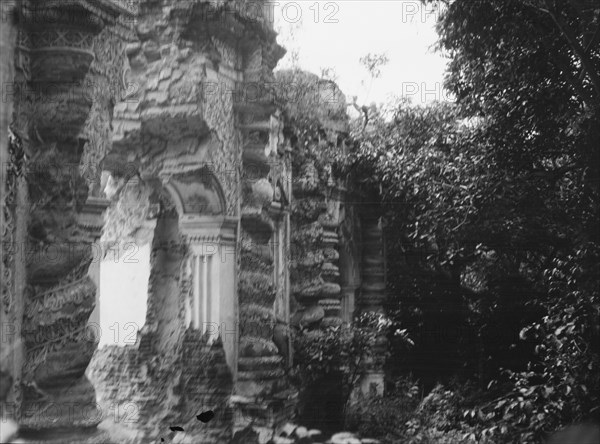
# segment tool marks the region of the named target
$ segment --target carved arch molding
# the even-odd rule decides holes
[[[223,216],[226,212],[226,199],[222,188],[218,180],[212,172],[207,168],[200,168],[200,169],[182,174],[172,176],[165,185],[166,190],[168,191],[175,204],[178,213],[181,218],[186,217],[201,216]]]

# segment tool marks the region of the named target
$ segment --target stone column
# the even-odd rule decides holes
[[[340,226],[342,222],[340,211],[344,194],[343,190],[332,176],[327,160],[314,159],[314,152],[331,141],[326,140],[318,141],[311,140],[312,147],[296,153],[299,172],[293,178],[294,193],[292,243],[293,261],[291,265],[295,279],[293,287],[294,297],[304,308],[297,321],[300,325],[310,328],[323,328],[340,326],[343,322],[341,313],[342,307],[342,288],[340,284]]]
[[[280,128],[278,118],[269,114],[272,108],[266,102],[259,114],[254,106],[252,113],[240,112],[240,128],[244,136],[243,168],[243,198],[241,218],[242,234],[242,250],[240,278],[240,350],[239,367],[235,401],[237,408],[236,429],[241,429],[251,422],[267,434],[277,422],[284,420],[289,411],[284,392],[289,388],[283,373],[290,356],[288,327],[289,309],[287,265],[287,237],[287,206],[285,164],[280,152]]]
[[[380,212],[372,205],[366,204],[361,215],[362,237],[363,246],[362,251],[362,282],[358,304],[361,312],[384,313],[383,303],[386,297],[385,263],[384,244]],[[385,349],[386,343],[386,338],[379,338],[374,351],[374,356],[369,363],[366,373],[361,382],[361,391],[365,394],[369,394],[374,386],[377,394],[382,395],[384,390],[384,382],[383,361],[381,357]]]
[[[357,307],[357,296],[361,283],[361,271],[360,267],[361,259],[361,252],[358,247],[359,243],[360,235],[355,214],[356,207],[348,201],[347,189],[342,187],[343,195],[341,199],[343,206],[342,223],[340,230],[342,239],[341,240],[343,246],[340,250],[340,281],[342,288],[342,304],[341,315],[344,322],[351,323],[354,321],[355,314]]]
[[[319,216],[318,221],[323,229],[322,238],[322,244],[324,248],[324,261],[321,267],[321,277],[324,282],[324,284],[319,301],[319,305],[323,308],[325,316],[321,324],[323,326],[334,325],[339,325],[342,320],[342,289],[340,285],[339,253],[340,245],[340,236],[339,229],[342,221],[340,217],[340,208],[344,194],[343,190],[336,185],[330,186],[329,195],[326,201],[326,207],[327,211]],[[334,181],[332,176],[329,181]]]
[[[116,23],[124,11],[119,1],[96,2],[77,0],[70,2],[38,1],[21,1],[17,60],[22,81],[15,125],[29,156],[26,175],[27,221],[20,226],[27,231],[26,279],[27,283],[23,322],[23,334],[26,356],[23,373],[23,413],[20,420],[22,430],[52,435],[74,427],[94,427],[101,419],[96,409],[94,389],[84,374],[96,346],[95,338],[88,336],[86,325],[95,303],[96,286],[88,271],[92,258],[92,238],[79,223],[79,214],[85,207],[90,189],[97,180],[98,164],[108,139],[111,109],[120,84],[119,59],[120,38],[114,39],[115,33],[125,29]]]

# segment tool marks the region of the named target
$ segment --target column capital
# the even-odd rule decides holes
[[[182,232],[188,239],[191,243],[216,242],[226,244],[231,243],[235,243],[237,230],[238,219],[234,217],[219,216],[184,215],[180,217],[180,228]]]

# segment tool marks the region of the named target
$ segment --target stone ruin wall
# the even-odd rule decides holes
[[[92,427],[108,418],[136,441],[169,436],[168,426],[176,424],[186,428],[185,442],[223,442],[250,423],[266,437],[274,425],[293,416],[294,394],[285,377],[293,358],[289,325],[332,326],[351,321],[355,305],[378,311],[381,300],[381,237],[371,216],[361,229],[360,212],[349,203],[345,178],[336,177],[322,151],[348,152],[345,99],[333,83],[308,90],[312,97],[289,104],[273,102],[273,94],[247,96],[248,86],[269,84],[298,87],[296,79],[283,72],[276,80],[271,73],[282,53],[270,24],[232,13],[220,3],[203,1],[145,0],[132,11],[122,2],[108,1],[95,4],[82,0],[67,4],[38,2],[44,12],[59,18],[46,26],[28,24],[28,1],[14,12],[21,20],[12,28],[15,58],[14,70],[3,63],[3,75],[16,79],[12,119],[2,113],[3,122],[12,120],[13,142],[2,153],[13,167],[3,178],[4,243],[27,246],[29,256],[17,249],[2,254],[3,319],[23,326],[11,344],[8,370],[15,378],[9,397],[23,430],[39,434],[63,428]],[[99,339],[86,325],[99,317],[100,245],[103,254],[126,241],[150,245],[151,254],[145,322],[133,345],[105,347],[96,351]],[[185,300],[191,296],[190,276],[185,267],[194,246],[214,241],[236,250],[228,260],[234,295],[228,309],[225,334],[211,345],[201,333],[188,327]],[[304,138],[305,118],[316,115],[317,131],[309,138]],[[216,418],[208,424],[198,422],[194,415],[205,409],[215,410]],[[49,403],[82,406],[76,410],[47,414]],[[74,16],[94,25],[77,29],[66,22]],[[208,230],[201,223],[203,214],[221,224]],[[194,193],[209,195],[209,204],[198,203]],[[315,76],[302,74],[309,83],[320,82]],[[47,261],[51,249],[59,253]]]
[[[273,341],[275,323],[264,323],[265,318],[275,320],[275,303],[285,307],[284,294],[274,290],[282,267],[275,273],[274,263],[264,264],[268,271],[259,279],[245,280],[248,255],[273,249],[274,227],[285,227],[285,209],[276,187],[286,161],[279,151],[279,124],[269,97],[246,100],[244,93],[248,84],[264,85],[271,79],[273,67],[282,53],[268,24],[252,21],[221,8],[214,2],[162,2],[142,2],[137,20],[137,40],[128,45],[129,82],[138,88],[133,96],[116,106],[112,149],[102,164],[118,190],[107,213],[103,244],[132,240],[153,243],[146,320],[134,346],[109,346],[98,351],[89,370],[101,404],[108,408],[116,402],[120,412],[132,411],[134,417],[126,426],[144,440],[169,435],[168,426],[175,424],[184,427],[189,442],[224,442],[250,418],[270,426],[273,419],[256,397],[267,398],[285,386],[280,383],[285,359]],[[221,217],[230,230],[229,247],[239,247],[226,261],[234,267],[226,280],[235,281],[235,298],[224,323],[225,333],[210,346],[200,332],[186,327],[185,297],[190,297],[191,278],[184,269],[191,250],[205,242],[221,241],[223,233],[213,237],[203,234],[198,212]],[[185,189],[198,180],[213,182],[222,206],[201,209]],[[210,409],[217,415],[208,425],[198,422],[194,415]],[[115,209],[125,210],[139,205],[134,224]],[[271,289],[252,300],[257,282]],[[151,221],[155,232],[140,236]],[[140,195],[149,203],[138,205]],[[165,237],[164,229],[173,232]]]
[[[313,74],[295,71],[283,71],[276,74],[278,84],[293,85],[293,94],[283,92],[287,141],[292,147],[292,177],[293,197],[291,207],[291,223],[292,227],[290,272],[291,278],[291,325],[295,328],[304,328],[317,334],[319,329],[352,323],[357,315],[364,313],[384,313],[385,289],[385,255],[381,213],[377,197],[365,195],[359,184],[353,183],[347,172],[342,172],[339,167],[351,152],[353,143],[349,133],[349,119],[346,113],[346,98],[334,82],[322,79]],[[368,364],[367,373],[361,382],[360,391],[369,393],[373,383],[380,395],[384,389],[383,355],[386,339],[380,338],[374,360]]]
[[[370,310],[374,308],[363,301],[366,288],[362,283],[364,278],[371,277],[361,273],[365,260],[370,261],[364,254],[365,247],[363,222],[364,216],[376,210],[376,206],[367,208],[361,202],[365,198],[349,180],[348,174],[339,169],[342,160],[349,155],[352,149],[352,141],[349,134],[349,118],[346,112],[346,98],[334,82],[321,79],[316,75],[299,71],[282,71],[275,74],[279,85],[293,85],[293,94],[283,93],[283,102],[286,141],[292,152],[292,177],[293,197],[291,207],[291,262],[292,324],[297,327],[323,328],[352,322],[355,314],[363,308]]]

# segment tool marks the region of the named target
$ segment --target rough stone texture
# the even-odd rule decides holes
[[[272,248],[275,235],[286,241],[286,194],[285,153],[279,151],[280,129],[270,97],[245,97],[248,85],[265,85],[272,77],[272,70],[282,53],[270,23],[252,19],[242,3],[233,8],[231,2],[162,0],[141,2],[136,25],[136,41],[127,46],[127,81],[132,87],[129,96],[115,106],[112,146],[103,160],[103,169],[110,173],[106,188],[114,198],[108,211],[103,240],[104,246],[136,238],[144,220],[158,217],[154,239],[146,321],[135,346],[99,352],[88,370],[104,404],[110,403],[139,371],[136,366],[147,359],[161,359],[171,369],[173,381],[162,381],[167,373],[149,371],[147,375],[135,376],[140,393],[139,421],[129,426],[145,438],[156,438],[174,422],[184,427],[190,442],[224,442],[224,436],[233,436],[233,429],[253,415],[247,404],[252,404],[264,416],[263,407],[275,401],[258,401],[255,396],[269,397],[286,386],[281,382],[285,360],[279,354],[285,343],[276,325],[286,322],[287,293],[285,259]],[[199,333],[185,326],[186,310],[184,301],[191,296],[191,278],[183,270],[192,246],[205,241],[220,242],[220,237],[198,238],[180,230],[181,237],[165,233],[180,228],[198,215],[229,218],[239,221],[237,263],[236,326],[226,325],[226,329],[240,328],[239,359],[227,360],[220,340],[208,347]],[[203,404],[215,410],[218,419],[201,425],[194,416]],[[154,396],[153,406],[146,406],[144,398]],[[137,192],[136,203],[127,196]],[[158,415],[159,405],[167,415]],[[266,324],[256,324],[270,318]]]
[[[150,279],[148,285],[148,303],[145,326],[139,331],[135,345],[122,347],[110,346],[97,351],[87,373],[98,391],[97,399],[102,412],[109,412],[103,416],[103,425],[113,440],[119,440],[124,429],[134,442],[144,442],[170,436],[169,426],[180,425],[187,431],[180,442],[198,442],[217,443],[226,442],[232,434],[232,414],[228,402],[232,389],[232,373],[226,361],[222,345],[219,341],[209,346],[201,333],[185,327],[184,295],[188,293],[186,278],[180,273],[188,252],[188,242],[179,230],[178,213],[167,195],[159,195],[139,183],[126,186],[123,191],[132,190],[133,195],[144,196],[137,206],[128,205],[131,195],[124,191],[115,206],[108,212],[106,227],[114,227],[105,233],[104,243],[109,243],[115,238],[132,236],[148,217],[156,218],[155,230],[150,236],[152,243]],[[206,410],[213,410],[217,416],[208,424],[199,423],[194,416]],[[157,214],[152,210],[155,204],[161,209]],[[136,217],[124,218],[123,213],[130,214]]]
[[[232,389],[231,374],[220,345],[206,346],[196,332],[187,330],[174,353],[161,353],[152,347],[141,344],[123,347],[111,346],[98,350],[90,366],[90,377],[97,388],[99,404],[102,408],[103,418],[109,431],[122,427],[134,433],[134,443],[173,437],[168,428],[173,425],[182,426],[186,432],[183,443],[225,443],[232,435],[232,412],[226,402]],[[214,410],[215,418],[207,424],[200,423],[194,416],[207,410]],[[113,439],[119,439],[117,434]]]
[[[362,258],[363,262],[362,271],[362,282],[358,304],[361,310],[366,311],[383,312],[383,305],[386,296],[385,291],[385,260],[384,253],[383,234],[381,224],[381,218],[377,207],[372,205],[367,205],[362,211],[362,231],[363,247]]]
[[[239,279],[240,321],[239,371],[236,387],[236,431],[241,431],[250,424],[270,430],[285,419],[285,415],[291,411],[293,394],[285,377],[285,369],[290,363],[290,338],[288,333],[289,315],[289,281],[287,264],[289,259],[289,205],[291,194],[289,177],[290,155],[283,144],[279,115],[269,116],[265,105],[255,121],[251,119],[260,107],[252,108],[252,114],[242,111],[240,115],[244,145],[243,152],[241,230],[241,266]]]
[[[11,418],[18,419],[21,414],[22,391],[21,386],[24,357],[21,335],[22,317],[24,308],[23,291],[25,284],[25,273],[23,245],[26,239],[26,214],[27,186],[23,175],[25,160],[22,140],[10,129],[15,98],[7,93],[3,98],[0,113],[0,207],[1,246],[0,251],[0,295],[1,299],[0,320],[3,330],[0,348],[0,402],[4,413],[3,419],[8,418],[3,426],[3,436],[7,435],[7,429],[16,424]],[[6,91],[14,91],[14,81],[15,77],[14,56],[18,30],[15,4],[3,5],[3,21],[0,37],[0,82]]]
[[[22,430],[49,433],[58,428],[93,426],[96,422],[85,415],[74,416],[65,406],[79,404],[81,414],[94,408],[94,389],[83,375],[96,344],[86,336],[85,327],[94,304],[95,286],[87,275],[95,232],[80,217],[88,208],[86,203],[98,170],[98,147],[87,144],[89,139],[100,145],[109,143],[111,105],[120,99],[120,43],[126,40],[127,29],[119,17],[124,12],[114,1],[100,5],[78,0],[69,4],[47,1],[18,3],[17,48],[9,54],[15,58],[13,131],[16,162],[10,177],[3,177],[3,185],[10,189],[11,208],[7,214],[7,244],[15,247],[4,271],[10,270],[12,287],[3,293],[3,300],[12,300],[13,307],[9,311],[14,318],[14,325],[22,335],[25,355],[21,374],[15,374],[16,384],[14,406]],[[59,409],[50,414],[50,408],[57,405]],[[108,68],[110,60],[114,69]]]
[[[311,328],[341,324],[341,293],[339,264],[340,226],[344,221],[343,204],[345,191],[343,182],[332,173],[333,155],[343,152],[348,118],[345,112],[345,98],[334,83],[322,80],[312,74],[301,72],[286,72],[277,73],[278,85],[294,85],[296,92],[295,100],[285,103],[286,126],[292,147],[292,233],[291,244],[292,258],[291,267],[292,295],[299,304],[295,317],[295,324]]]
[[[293,196],[291,213],[292,233],[291,291],[295,302],[293,324],[298,327],[314,330],[352,322],[355,315],[367,312],[383,313],[383,303],[385,299],[385,257],[380,212],[375,198],[362,195],[358,187],[335,175],[335,159],[349,153],[348,121],[345,97],[334,83],[304,72],[284,71],[277,74],[278,86],[294,85],[294,100],[289,101],[289,95],[279,91],[285,113],[286,132],[293,151],[292,160]],[[374,380],[380,385],[377,392],[382,393],[383,387],[382,361],[376,357],[370,364],[360,389],[367,393]],[[378,347],[382,352],[386,343],[378,340]]]
[[[367,217],[361,222],[346,200],[346,184],[333,173],[330,154],[346,153],[347,126],[345,99],[335,84],[304,73],[281,73],[276,80],[272,71],[284,51],[276,43],[272,23],[249,14],[258,4],[270,9],[268,2],[143,0],[131,11],[126,0],[24,1],[19,3],[20,25],[2,27],[2,80],[17,82],[10,145],[2,131],[2,182],[2,232],[4,245],[27,246],[4,251],[2,257],[2,320],[15,323],[19,330],[10,343],[10,368],[2,367],[3,394],[11,374],[15,386],[8,395],[20,426],[30,440],[53,442],[146,442],[163,438],[180,442],[222,443],[254,425],[258,442],[265,442],[271,429],[293,417],[295,394],[285,377],[292,360],[289,326],[291,322],[316,329],[352,321],[355,290],[359,284],[356,238],[366,238],[360,303],[369,309],[378,309],[384,289],[381,271],[381,236]],[[91,244],[101,241],[102,253],[128,242],[152,243],[145,323],[133,345],[96,350],[98,338],[86,328],[98,302],[99,265]],[[195,250],[207,243],[234,249],[236,260],[220,267],[220,319],[225,329],[216,340],[189,326],[193,274],[188,267]],[[275,79],[282,89],[292,85],[301,94],[292,101],[280,101],[281,92],[266,89]],[[205,410],[214,410],[216,417],[206,425],[194,417]],[[2,108],[2,127],[8,127],[10,106]],[[46,22],[33,21],[41,11],[53,19]],[[168,431],[173,424],[185,428],[185,434]],[[14,54],[15,70],[3,57]]]

